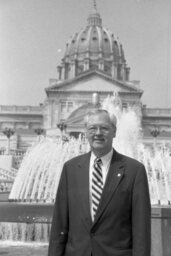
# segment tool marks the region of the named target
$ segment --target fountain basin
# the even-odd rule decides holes
[[[48,243],[51,225],[54,203],[33,203],[6,202],[0,202],[0,237],[2,237],[1,233],[4,229],[4,235],[8,233],[10,238],[10,233],[21,232],[21,230],[24,230],[22,234],[15,234],[15,240],[27,241],[44,242]],[[152,241],[152,245],[151,256],[170,256],[171,248],[171,205],[167,206],[153,205],[152,208],[151,221],[152,219],[152,233],[151,237]],[[9,237],[5,237],[6,240]],[[6,228],[8,231],[5,230]]]
[[[0,202],[0,240],[5,241],[36,242],[47,243],[49,239],[51,224],[52,218],[53,204],[43,203],[28,203],[6,202]]]
[[[15,222],[20,223],[18,222],[29,223],[51,223],[52,218],[53,204],[51,203],[32,203],[4,202],[0,202],[0,222]]]

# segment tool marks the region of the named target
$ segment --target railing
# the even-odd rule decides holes
[[[0,194],[3,193],[3,195],[5,191],[5,193],[9,193],[11,191],[13,183],[13,181],[6,180],[4,179],[0,179]]]
[[[24,155],[26,151],[24,150],[11,149],[10,152],[11,155],[19,157],[21,156],[25,156]]]
[[[13,106],[4,105],[0,105],[0,113],[10,113],[21,114],[19,113],[25,114],[30,113],[28,114],[34,113],[38,114],[42,114],[42,106],[19,106],[11,105]]]
[[[11,149],[10,151],[10,155],[19,157],[24,156],[24,155],[26,151],[24,150]],[[0,149],[0,155],[5,155],[6,153],[6,149],[4,148],[2,149]]]
[[[17,174],[17,170],[13,168],[10,170],[6,170],[2,168],[0,168],[0,178],[7,179],[5,180],[12,181],[13,182]]]
[[[155,108],[144,108],[142,111],[144,116],[160,116],[158,117],[162,116],[162,117],[164,116],[169,117],[167,116],[171,116],[171,109],[167,109]]]
[[[13,163],[12,163],[14,168],[18,170],[23,159],[26,151],[22,150],[24,151],[20,150],[10,150],[10,155],[14,156],[13,157]],[[0,155],[6,155],[6,149],[0,149]]]
[[[20,155],[14,155],[13,158],[13,167],[17,170],[18,170],[20,166],[24,156],[24,154]]]

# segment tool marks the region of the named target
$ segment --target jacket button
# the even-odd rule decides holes
[[[95,236],[95,233],[92,233],[90,234],[92,238],[93,237]]]

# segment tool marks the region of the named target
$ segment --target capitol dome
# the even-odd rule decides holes
[[[107,29],[103,27],[101,17],[99,13],[96,8],[96,4],[94,7],[88,18],[87,26],[83,28],[80,32],[74,33],[67,43],[65,53],[60,65],[58,67],[59,76],[59,80],[63,80],[70,79],[74,78],[85,72],[95,70],[99,70],[111,77],[117,80],[121,80],[128,81],[129,79],[130,68],[127,66],[122,45],[117,38],[112,32]]]

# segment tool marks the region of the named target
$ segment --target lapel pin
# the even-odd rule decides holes
[[[119,177],[122,175],[119,173],[116,175]]]

